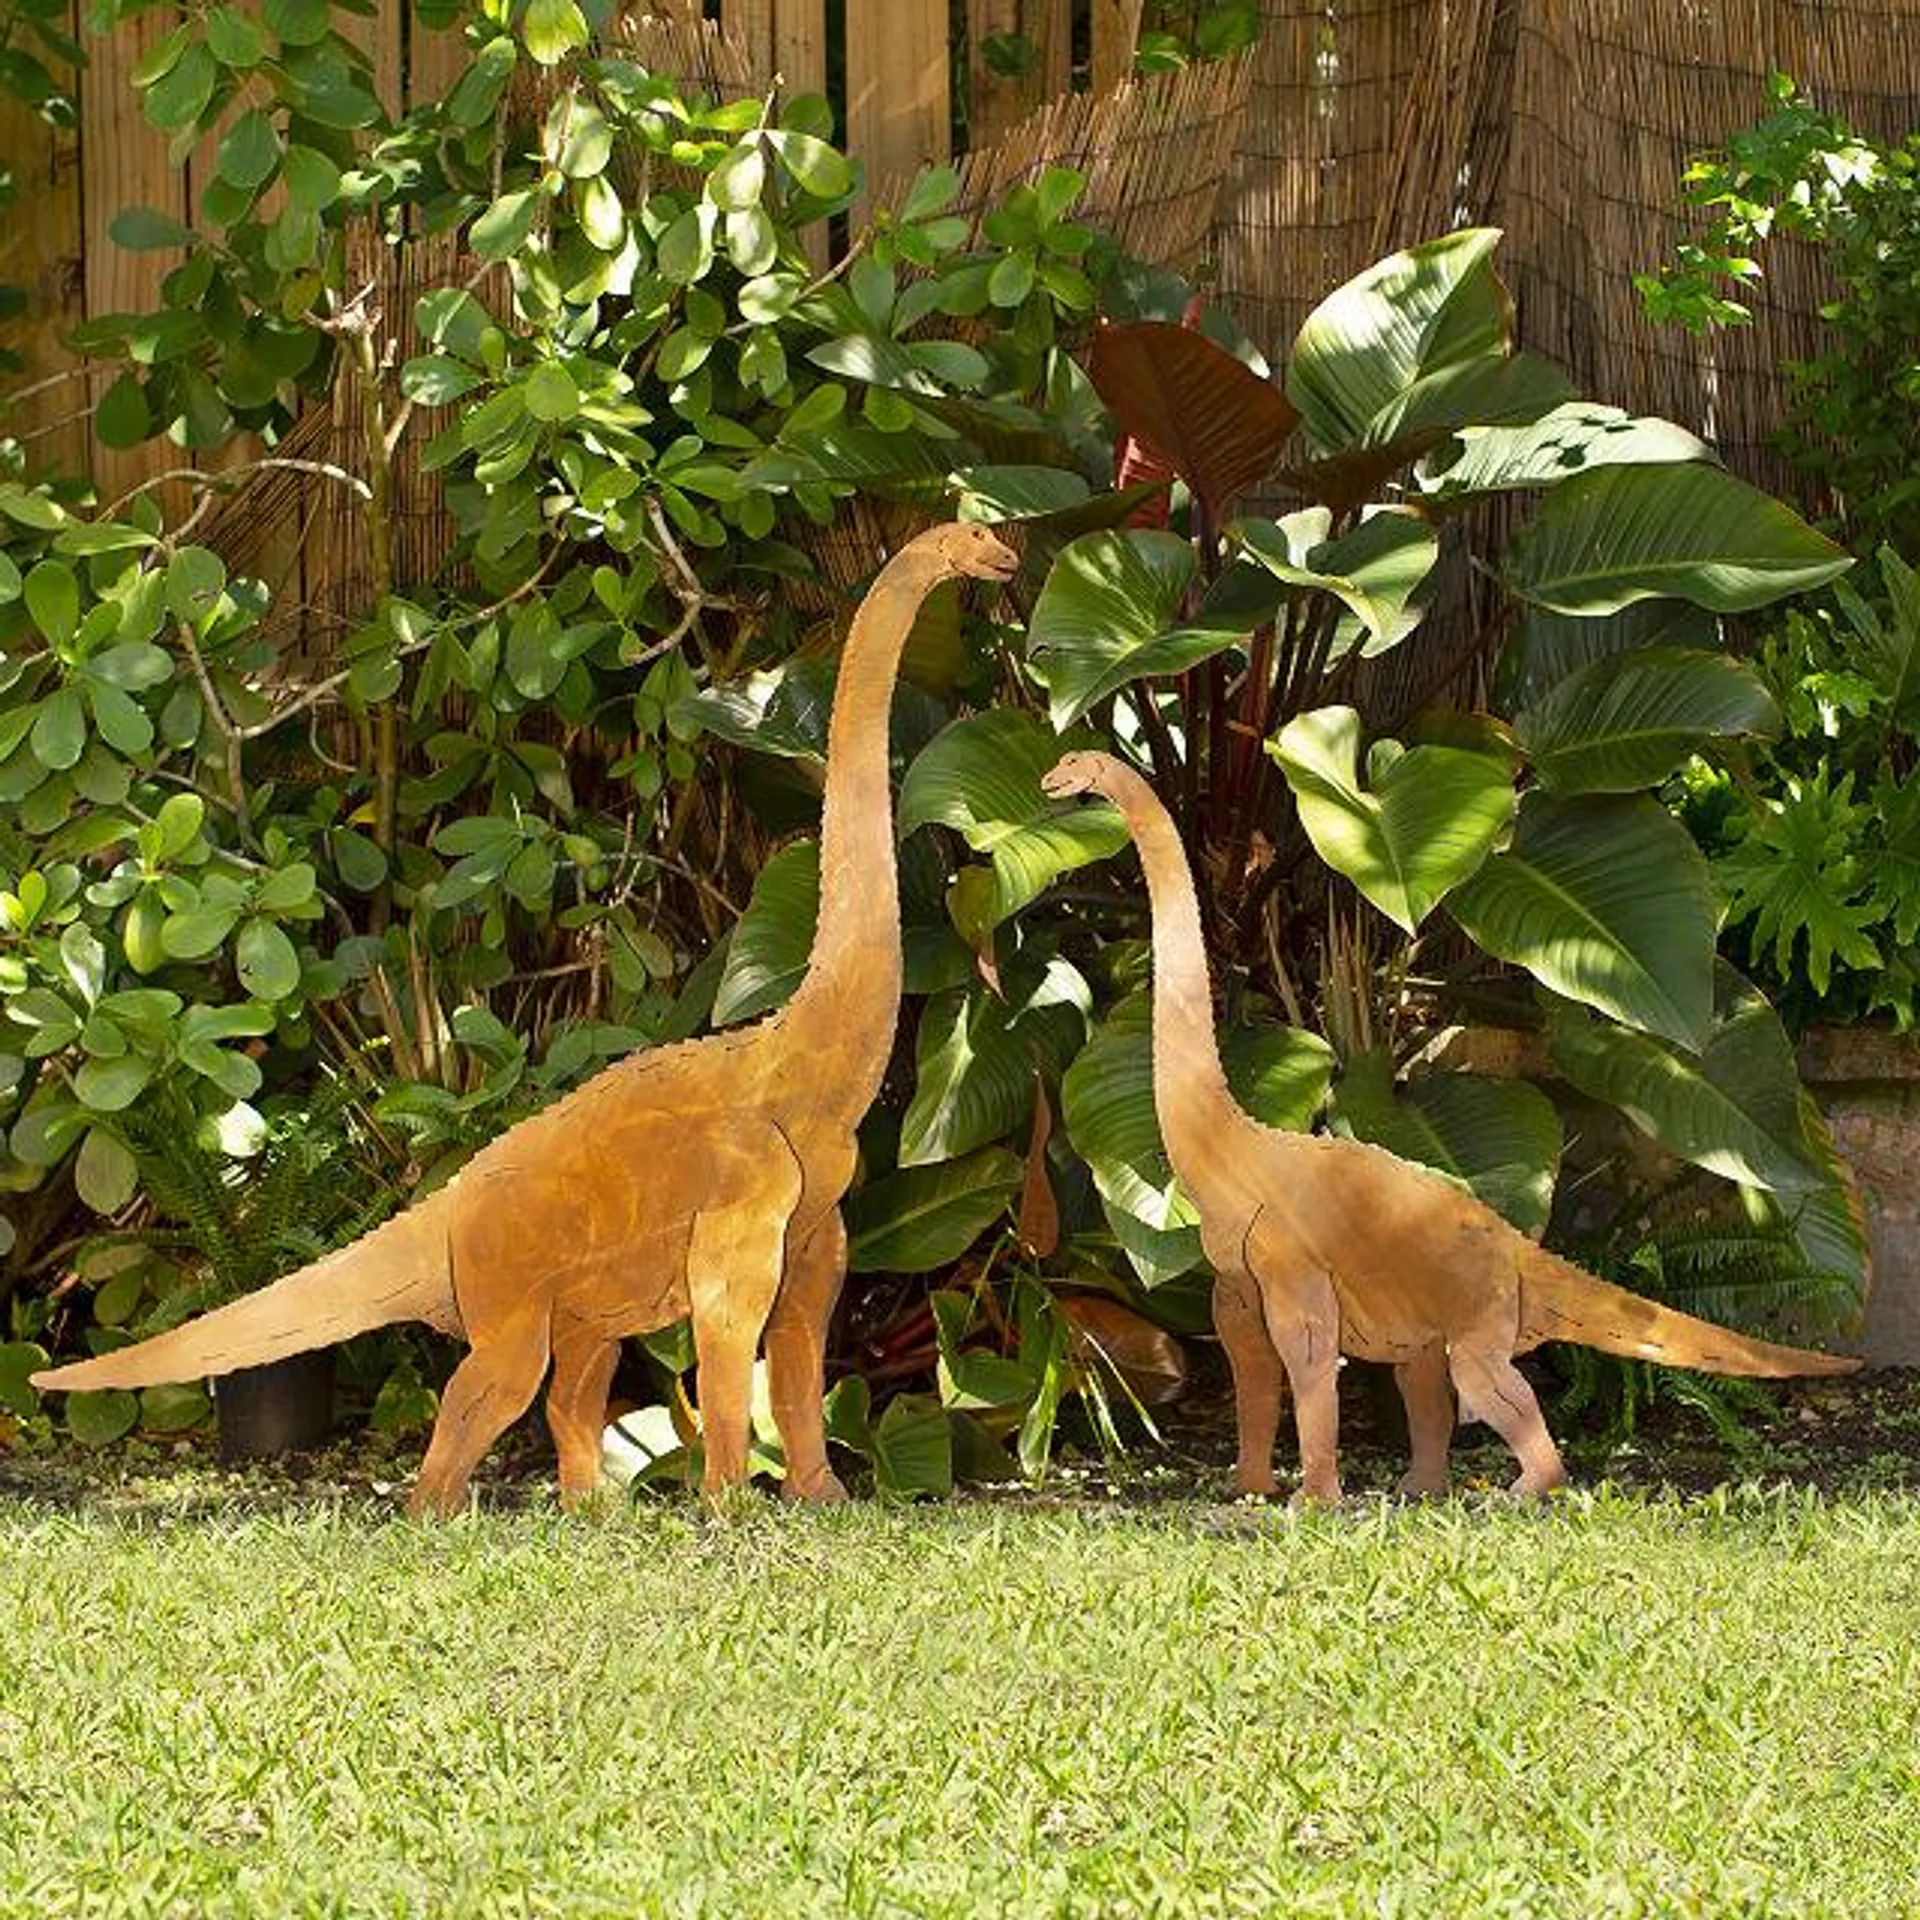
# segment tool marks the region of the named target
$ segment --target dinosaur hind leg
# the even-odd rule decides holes
[[[785,1498],[823,1504],[844,1501],[847,1491],[828,1465],[823,1416],[825,1347],[828,1328],[846,1271],[847,1247],[843,1218],[836,1206],[790,1254],[766,1328],[765,1342],[772,1407],[786,1459]]]
[[[1513,1364],[1506,1338],[1494,1342],[1456,1342],[1449,1351],[1449,1366],[1465,1412],[1492,1425],[1520,1461],[1521,1472],[1510,1489],[1517,1495],[1542,1495],[1566,1485],[1567,1473],[1532,1389]]]
[[[553,1373],[546,1400],[548,1422],[556,1445],[562,1505],[573,1506],[594,1492],[599,1485],[608,1394],[619,1355],[619,1342],[596,1328],[579,1325],[555,1329]]]
[[[499,1338],[474,1348],[455,1370],[443,1394],[441,1408],[409,1507],[415,1517],[456,1514],[464,1508],[471,1473],[489,1447],[532,1403],[548,1365],[548,1345],[544,1325],[536,1336],[531,1328],[514,1329],[521,1338]]]
[[[796,1193],[702,1212],[694,1221],[688,1249],[688,1281],[698,1373],[698,1392],[705,1456],[703,1486],[710,1501],[747,1478],[754,1360],[781,1278],[786,1228]]]
[[[1455,1411],[1449,1379],[1445,1344],[1437,1342],[1395,1367],[1395,1378],[1405,1407],[1411,1448],[1410,1466],[1398,1489],[1403,1496],[1414,1499],[1443,1497],[1448,1492],[1450,1443],[1455,1421]]]
[[[1276,1490],[1273,1457],[1284,1387],[1284,1372],[1278,1352],[1267,1332],[1257,1284],[1249,1273],[1223,1270],[1217,1274],[1212,1297],[1213,1322],[1228,1359],[1233,1379],[1238,1447],[1236,1478],[1240,1492],[1267,1497]]]

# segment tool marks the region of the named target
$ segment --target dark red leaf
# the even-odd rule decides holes
[[[1186,481],[1216,521],[1235,497],[1270,473],[1299,416],[1283,392],[1199,332],[1157,321],[1101,325],[1095,335],[1088,368],[1090,379],[1123,432]],[[1137,470],[1131,478],[1150,477]]]

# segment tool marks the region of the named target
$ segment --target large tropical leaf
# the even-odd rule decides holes
[[[1438,539],[1424,516],[1408,508],[1375,511],[1337,539],[1328,539],[1332,515],[1322,506],[1293,513],[1276,522],[1252,520],[1235,523],[1231,538],[1279,582],[1288,587],[1328,592],[1341,601],[1348,614],[1329,657],[1339,659],[1358,642],[1363,656],[1385,651],[1413,630],[1421,615],[1410,603],[1438,559]]]
[[[1589,664],[1642,647],[1665,646],[1716,653],[1720,647],[1722,621],[1718,615],[1680,599],[1641,600],[1611,615],[1584,617],[1526,606],[1500,669],[1500,691],[1505,712],[1534,706],[1553,685]]]
[[[1494,229],[1467,229],[1386,257],[1337,290],[1311,312],[1296,337],[1286,375],[1286,391],[1319,448],[1337,454],[1441,437],[1457,427],[1483,421],[1536,418],[1566,397],[1564,380],[1548,381],[1535,363],[1517,368],[1511,354],[1512,304],[1490,265],[1500,234]]]
[[[1395,1088],[1390,1061],[1375,1053],[1353,1058],[1334,1095],[1335,1121],[1355,1137],[1454,1177],[1521,1230],[1537,1238],[1547,1225],[1562,1147],[1559,1114],[1545,1094],[1527,1082],[1455,1072],[1426,1075]]]
[[[1523,426],[1466,426],[1450,444],[1425,461],[1416,479],[1426,496],[1437,503],[1460,501],[1490,492],[1550,486],[1602,466],[1716,459],[1711,447],[1683,428],[1659,418],[1631,416],[1620,409],[1585,400],[1571,400]]]
[[[1747,610],[1831,580],[1852,564],[1848,555],[1781,503],[1716,466],[1691,462],[1667,465],[1611,467],[1577,477],[1552,490],[1510,548],[1506,568],[1507,583],[1525,600],[1573,614],[1601,615],[1650,597],[1674,596],[1723,613]]]
[[[668,721],[683,734],[697,728],[732,744],[775,756],[823,761],[837,662],[819,657],[795,657],[768,671],[753,674],[725,685],[700,689],[673,702]]]
[[[1544,985],[1637,1027],[1696,1049],[1706,1041],[1711,1013],[1716,916],[1706,862],[1691,837],[1659,804],[1642,796],[1559,799],[1535,791],[1522,800],[1512,841],[1452,895],[1448,911],[1485,951],[1525,968]]]
[[[922,1011],[916,1045],[916,1088],[902,1122],[898,1160],[903,1169],[954,1158],[1018,1129],[1024,1137],[1032,1116],[1037,1075],[1051,1080],[1083,1044],[1089,998],[1085,982],[1067,962],[1056,959],[1023,997],[1010,1003],[980,984],[931,997]]]
[[[932,1272],[955,1261],[989,1226],[1002,1217],[1021,1184],[1024,1169],[1018,1155],[997,1147],[939,1165],[907,1168],[868,1182],[848,1197],[845,1209],[849,1238],[849,1267],[853,1272]]]
[[[819,909],[818,847],[814,841],[797,841],[771,857],[756,880],[749,905],[733,931],[726,964],[715,997],[711,1022],[717,1027],[752,1019],[783,1005],[796,989],[806,969]]]
[[[990,856],[993,872],[992,894],[980,916],[984,926],[998,925],[1045,890],[1060,874],[1113,854],[1128,841],[1127,829],[1115,809],[1098,805],[1064,811],[1041,790],[1040,779],[1067,748],[1095,744],[1092,735],[1059,737],[1035,716],[1015,709],[997,709],[956,721],[941,732],[914,760],[903,781],[899,802],[899,831],[903,838],[930,822],[960,831],[971,850]]]
[[[1511,771],[1499,758],[1450,747],[1422,746],[1405,751],[1396,741],[1377,741],[1368,755],[1368,786],[1359,774],[1360,716],[1352,707],[1332,707],[1297,716],[1267,746],[1294,790],[1302,824],[1322,859],[1352,882],[1367,899],[1408,933],[1414,933],[1435,905],[1481,866],[1514,814]]]
[[[1028,628],[1029,653],[1048,686],[1051,719],[1063,730],[1098,702],[1135,680],[1177,672],[1231,643],[1234,634],[1175,627],[1175,617],[1198,564],[1189,543],[1174,534],[1153,530],[1095,532],[1078,538],[1061,551],[1035,604]]]
[[[1548,1033],[1554,1064],[1573,1086],[1621,1110],[1635,1125],[1680,1157],[1730,1179],[1784,1194],[1807,1194],[1829,1181],[1807,1139],[1801,1111],[1801,1090],[1792,1044],[1765,997],[1723,963],[1715,972],[1715,1001],[1709,1030],[1699,1054],[1684,1054],[1652,1036],[1623,1029],[1561,1002],[1549,1016]]]
[[[1215,521],[1233,498],[1262,479],[1272,468],[1299,415],[1282,391],[1198,331],[1157,322],[1102,325],[1096,332],[1088,365],[1088,375],[1122,431],[1151,449],[1200,496]]]
[[[1781,718],[1771,694],[1750,670],[1728,656],[1673,648],[1647,648],[1598,660],[1563,679],[1516,717],[1515,731],[1542,783],[1556,792],[1627,792],[1651,787],[1668,778],[1706,739],[1778,734]]]

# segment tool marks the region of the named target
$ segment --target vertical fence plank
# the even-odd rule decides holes
[[[1038,80],[1039,97],[1043,101],[1052,99],[1070,89],[1072,76],[1073,0],[1024,0],[1030,22],[1028,33],[1040,49]]]
[[[846,0],[847,143],[865,164],[868,186],[947,158],[951,148],[947,0]],[[866,195],[853,211],[856,227],[864,221],[869,202]]]
[[[771,62],[776,73],[781,76],[785,94],[812,93],[825,94],[827,83],[825,0],[775,0]]]
[[[173,24],[170,16],[150,12],[88,42],[89,61],[80,78],[81,123],[93,133],[81,146],[81,179],[85,306],[88,317],[152,309],[158,304],[160,281],[180,258],[171,251],[132,253],[109,238],[109,226],[122,208],[148,206],[184,222],[188,215],[184,173],[169,163],[166,139],[146,122],[130,79],[133,68]],[[93,476],[105,502],[111,502],[144,479],[180,459],[168,441],[157,440],[123,452],[95,445],[90,452]]]
[[[1143,9],[1143,0],[1093,0],[1091,81],[1094,91],[1103,91],[1125,78],[1130,72]]]
[[[991,36],[1020,36],[1025,28],[1020,0],[967,0],[967,145],[973,148],[999,139],[1030,105],[1036,90],[1033,77],[996,71],[987,60],[985,46]]]
[[[16,194],[0,244],[0,280],[18,286],[26,298],[25,312],[0,330],[0,338],[25,364],[5,382],[10,393],[38,389],[0,417],[0,431],[24,438],[35,471],[79,472],[85,470],[87,438],[83,411],[107,384],[108,374],[60,380],[78,364],[61,342],[66,329],[82,318],[82,238],[78,134],[74,129],[57,130],[10,98],[0,102],[0,151],[14,171]],[[74,22],[69,18],[52,23],[70,33]]]

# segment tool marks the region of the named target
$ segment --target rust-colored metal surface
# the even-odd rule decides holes
[[[1283,1381],[1292,1388],[1303,1471],[1298,1500],[1337,1502],[1337,1371],[1342,1354],[1393,1364],[1407,1410],[1413,1460],[1401,1490],[1416,1496],[1445,1492],[1455,1407],[1493,1426],[1521,1462],[1515,1492],[1544,1493],[1564,1483],[1565,1470],[1532,1391],[1512,1357],[1552,1339],[1711,1372],[1771,1377],[1852,1372],[1858,1360],[1758,1342],[1606,1284],[1537,1245],[1476,1198],[1434,1173],[1360,1141],[1274,1130],[1255,1121],[1232,1099],[1219,1056],[1198,901],[1176,827],[1145,779],[1107,754],[1069,753],[1043,780],[1052,796],[1103,795],[1127,818],[1147,879],[1153,915],[1153,1066],[1156,1109],[1170,1161],[1201,1215],[1202,1245],[1217,1274],[1213,1310],[1236,1386],[1239,1486],[1269,1494]]]
[[[821,1408],[823,1339],[847,1259],[839,1203],[855,1171],[854,1129],[877,1093],[897,1024],[902,962],[888,757],[888,712],[901,650],[927,592],[950,577],[1009,578],[1016,556],[982,526],[945,525],[915,537],[882,570],[854,618],[842,658],[831,719],[822,829],[820,915],[807,973],[789,1005],[757,1026],[636,1054],[492,1142],[446,1187],[357,1243],[256,1294],[134,1347],[35,1376],[36,1386],[65,1389],[132,1387],[230,1372],[407,1318],[463,1336],[470,1349],[448,1384],[412,1503],[416,1512],[450,1513],[464,1506],[470,1474],[489,1446],[531,1403],[552,1366],[547,1400],[563,1497],[573,1501],[597,1485],[606,1399],[621,1339],[692,1315],[710,1494],[746,1477],[752,1367],[764,1332],[773,1407],[786,1455],[788,1496],[820,1501],[845,1497],[826,1460]]]

